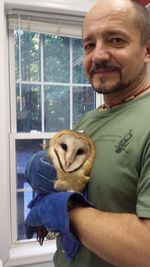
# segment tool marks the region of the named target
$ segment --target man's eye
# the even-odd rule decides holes
[[[114,37],[116,38],[111,38],[110,41],[112,44],[117,45],[123,45],[125,42],[125,40],[119,37]]]
[[[89,43],[84,45],[84,50],[87,51],[91,49],[95,46],[94,43]]]

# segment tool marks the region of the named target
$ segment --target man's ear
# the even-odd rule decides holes
[[[145,63],[149,63],[150,61],[150,39],[147,43],[146,48],[145,59]]]

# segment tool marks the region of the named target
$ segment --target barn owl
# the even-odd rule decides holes
[[[95,146],[90,137],[84,133],[77,132],[70,130],[63,130],[59,132],[50,140],[48,148],[48,155],[54,166],[57,173],[57,178],[54,184],[54,188],[58,191],[70,191],[81,192],[89,181],[90,177],[89,176],[94,160],[95,156]],[[37,239],[42,246],[45,236],[48,239],[53,239],[60,233],[56,233],[46,230],[45,227],[38,227],[37,230]]]
[[[89,174],[92,167],[95,156],[95,147],[90,137],[84,133],[76,132],[69,130],[63,130],[54,136],[50,141],[48,152],[48,154],[52,161],[57,173],[57,179],[54,186],[57,191],[71,191],[82,192],[82,191],[89,180],[90,179]]]

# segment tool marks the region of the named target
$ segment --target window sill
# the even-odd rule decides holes
[[[53,261],[53,256],[55,252],[56,248],[56,244],[55,240],[51,240],[53,241],[45,241],[42,247],[41,245],[40,247],[39,243],[32,242],[30,243],[26,243],[16,245],[10,249],[9,255],[9,259],[5,265],[6,267],[17,266],[27,265],[28,264],[32,264],[44,262],[48,262]]]

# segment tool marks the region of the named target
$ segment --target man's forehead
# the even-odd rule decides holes
[[[84,20],[83,27],[83,34],[85,29],[85,28],[89,27],[96,22],[102,23],[103,21],[108,23],[109,21],[112,23],[118,23],[121,25],[126,25],[126,24],[130,26],[130,28],[132,24],[135,28],[135,21],[136,13],[131,2],[127,0],[109,0],[105,1],[104,0],[100,1],[88,12]],[[109,6],[108,3],[111,3]]]
[[[94,5],[92,9],[88,12],[85,18],[85,21],[89,19],[99,17],[97,16],[102,17],[108,14],[115,13],[120,13],[118,12],[124,13],[133,12],[134,14],[134,9],[131,1],[127,0],[102,0],[100,1]]]
[[[130,13],[127,17],[127,14],[123,12],[110,12],[112,13],[107,12],[106,14],[95,14],[95,16],[90,17],[86,20],[85,21],[83,25],[83,37],[88,31],[88,35],[91,30],[91,33],[94,29],[99,28],[100,31],[113,31],[111,32],[118,30],[116,31],[124,32],[128,33],[128,31],[133,32],[137,30],[137,27],[134,20],[134,16]]]

